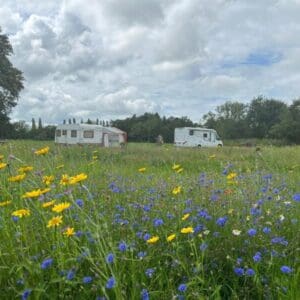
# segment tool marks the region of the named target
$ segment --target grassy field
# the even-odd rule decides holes
[[[107,149],[92,147],[61,147],[51,143],[11,141],[0,146],[0,299],[231,299],[300,299],[300,147],[263,147],[259,149],[243,147],[228,147],[209,149],[177,149],[170,145],[158,146],[150,144],[129,144],[123,149]]]

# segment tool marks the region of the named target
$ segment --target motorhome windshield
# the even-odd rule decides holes
[[[216,133],[216,140],[221,140],[220,136]]]

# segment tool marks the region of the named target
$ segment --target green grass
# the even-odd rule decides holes
[[[175,148],[171,145],[158,146],[151,144],[128,144],[125,149],[107,149],[88,146],[80,147],[64,147],[49,143],[22,141],[10,141],[0,147],[3,162],[9,164],[0,170],[0,287],[0,299],[26,299],[28,291],[28,299],[106,299],[205,299],[299,299],[300,265],[299,261],[300,241],[299,223],[300,202],[296,201],[300,195],[300,147],[279,147],[261,146],[260,149],[243,147],[204,148],[196,149]],[[21,197],[27,192],[47,188],[42,176],[54,175],[49,192],[35,198]],[[62,175],[75,176],[82,173],[87,174],[87,179],[74,184],[61,185]],[[19,174],[18,169],[23,166],[34,167],[21,182],[12,182],[8,179]],[[53,205],[43,208],[43,204],[54,200],[56,204],[71,203],[71,207],[59,213],[52,211]],[[62,216],[62,223],[55,227],[47,227],[48,222],[55,216]],[[27,209],[31,215],[13,219],[12,213],[21,209]],[[49,145],[50,151],[45,155],[36,155],[33,151]],[[74,228],[75,234],[69,237],[64,234],[67,228]],[[190,226],[194,233],[183,234],[181,230]],[[174,164],[179,164],[183,171],[177,172],[173,168]],[[110,278],[116,283],[112,288],[106,286]],[[291,269],[289,275],[281,270],[284,265]],[[160,238],[152,244],[146,241],[155,236]],[[176,238],[168,243],[167,237],[174,233]],[[172,193],[175,187],[181,187],[179,194]],[[50,259],[48,265],[44,267],[45,259]],[[255,229],[255,234],[248,233],[249,229]],[[232,230],[238,230],[239,235],[234,235]],[[109,254],[113,262],[106,261]],[[145,168],[145,172],[139,172],[139,168]]]

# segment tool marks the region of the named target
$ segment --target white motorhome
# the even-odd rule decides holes
[[[127,141],[127,136],[126,132],[114,127],[105,127],[100,125],[88,124],[64,124],[56,126],[55,137],[55,143],[62,144],[92,144],[101,146],[106,147],[116,147],[125,144]]]
[[[198,127],[184,127],[180,128],[175,128],[174,137],[174,142],[175,146],[184,147],[219,147],[223,146],[223,142],[222,141],[215,130],[213,129],[204,128]]]

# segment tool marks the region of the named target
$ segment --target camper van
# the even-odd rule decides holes
[[[217,133],[214,129],[203,128],[197,127],[185,127],[181,128],[175,128],[174,137],[174,142],[175,146],[182,147],[222,147],[223,143]]]

